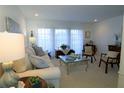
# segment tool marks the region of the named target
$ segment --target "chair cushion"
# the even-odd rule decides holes
[[[92,54],[92,47],[90,46],[85,46],[85,52],[83,53],[88,54]]]
[[[104,56],[103,58],[102,56],[102,60],[105,62],[107,62],[108,57]],[[108,62],[112,62],[112,59],[109,59]]]
[[[120,52],[112,51],[108,51],[106,56],[109,57],[113,58],[117,58],[117,57],[119,53]]]
[[[87,53],[89,52],[85,52],[84,55],[92,55],[92,52]]]
[[[39,47],[35,45],[34,47],[33,45],[33,48],[37,56],[41,56],[45,55],[45,53],[42,48],[43,47]]]
[[[111,57],[108,61],[108,63],[116,63],[119,62],[115,59],[111,59]],[[102,61],[107,62],[108,57],[107,56],[103,56],[102,59]]]

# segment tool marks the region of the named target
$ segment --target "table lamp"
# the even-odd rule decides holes
[[[30,34],[29,40],[32,46],[33,45],[35,44],[35,40],[36,40],[33,34],[33,31],[31,31],[31,36]]]
[[[12,33],[4,32],[0,32],[0,63],[2,63],[2,65],[4,72],[2,76],[0,78],[0,87],[9,87],[17,85],[19,77],[18,79],[18,77],[14,72],[12,69],[12,66],[13,62],[11,61],[17,60],[24,57],[25,55],[24,40],[24,36],[22,34]]]

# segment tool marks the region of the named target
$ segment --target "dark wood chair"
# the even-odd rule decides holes
[[[120,55],[121,47],[119,47],[115,45],[108,45],[108,52],[106,53],[101,53],[100,61],[99,64],[99,68],[101,66],[101,62],[105,63],[106,67],[105,65],[105,73],[108,73],[108,65],[110,64],[113,69],[113,65],[116,64],[118,67],[119,69],[120,59]]]
[[[84,50],[82,51],[83,53],[82,52],[83,55],[82,56],[90,57],[91,59],[91,64],[93,61],[93,57],[96,62],[95,54],[96,52],[96,46],[94,45],[90,45],[86,44],[85,46],[84,44]]]

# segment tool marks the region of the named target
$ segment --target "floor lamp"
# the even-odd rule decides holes
[[[14,72],[12,69],[12,66],[13,62],[11,61],[17,60],[24,57],[25,55],[24,40],[24,36],[21,34],[12,33],[4,32],[0,32],[0,61],[2,64],[2,65],[4,72],[2,76],[1,78],[0,76],[0,87],[7,87],[16,86],[18,84],[18,80],[19,78]]]

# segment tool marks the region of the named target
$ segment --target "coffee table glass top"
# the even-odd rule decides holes
[[[88,59],[81,57],[83,56],[76,57],[72,57],[68,55],[63,55],[65,56],[59,56],[60,60],[65,63],[73,63],[83,61],[87,60]]]

